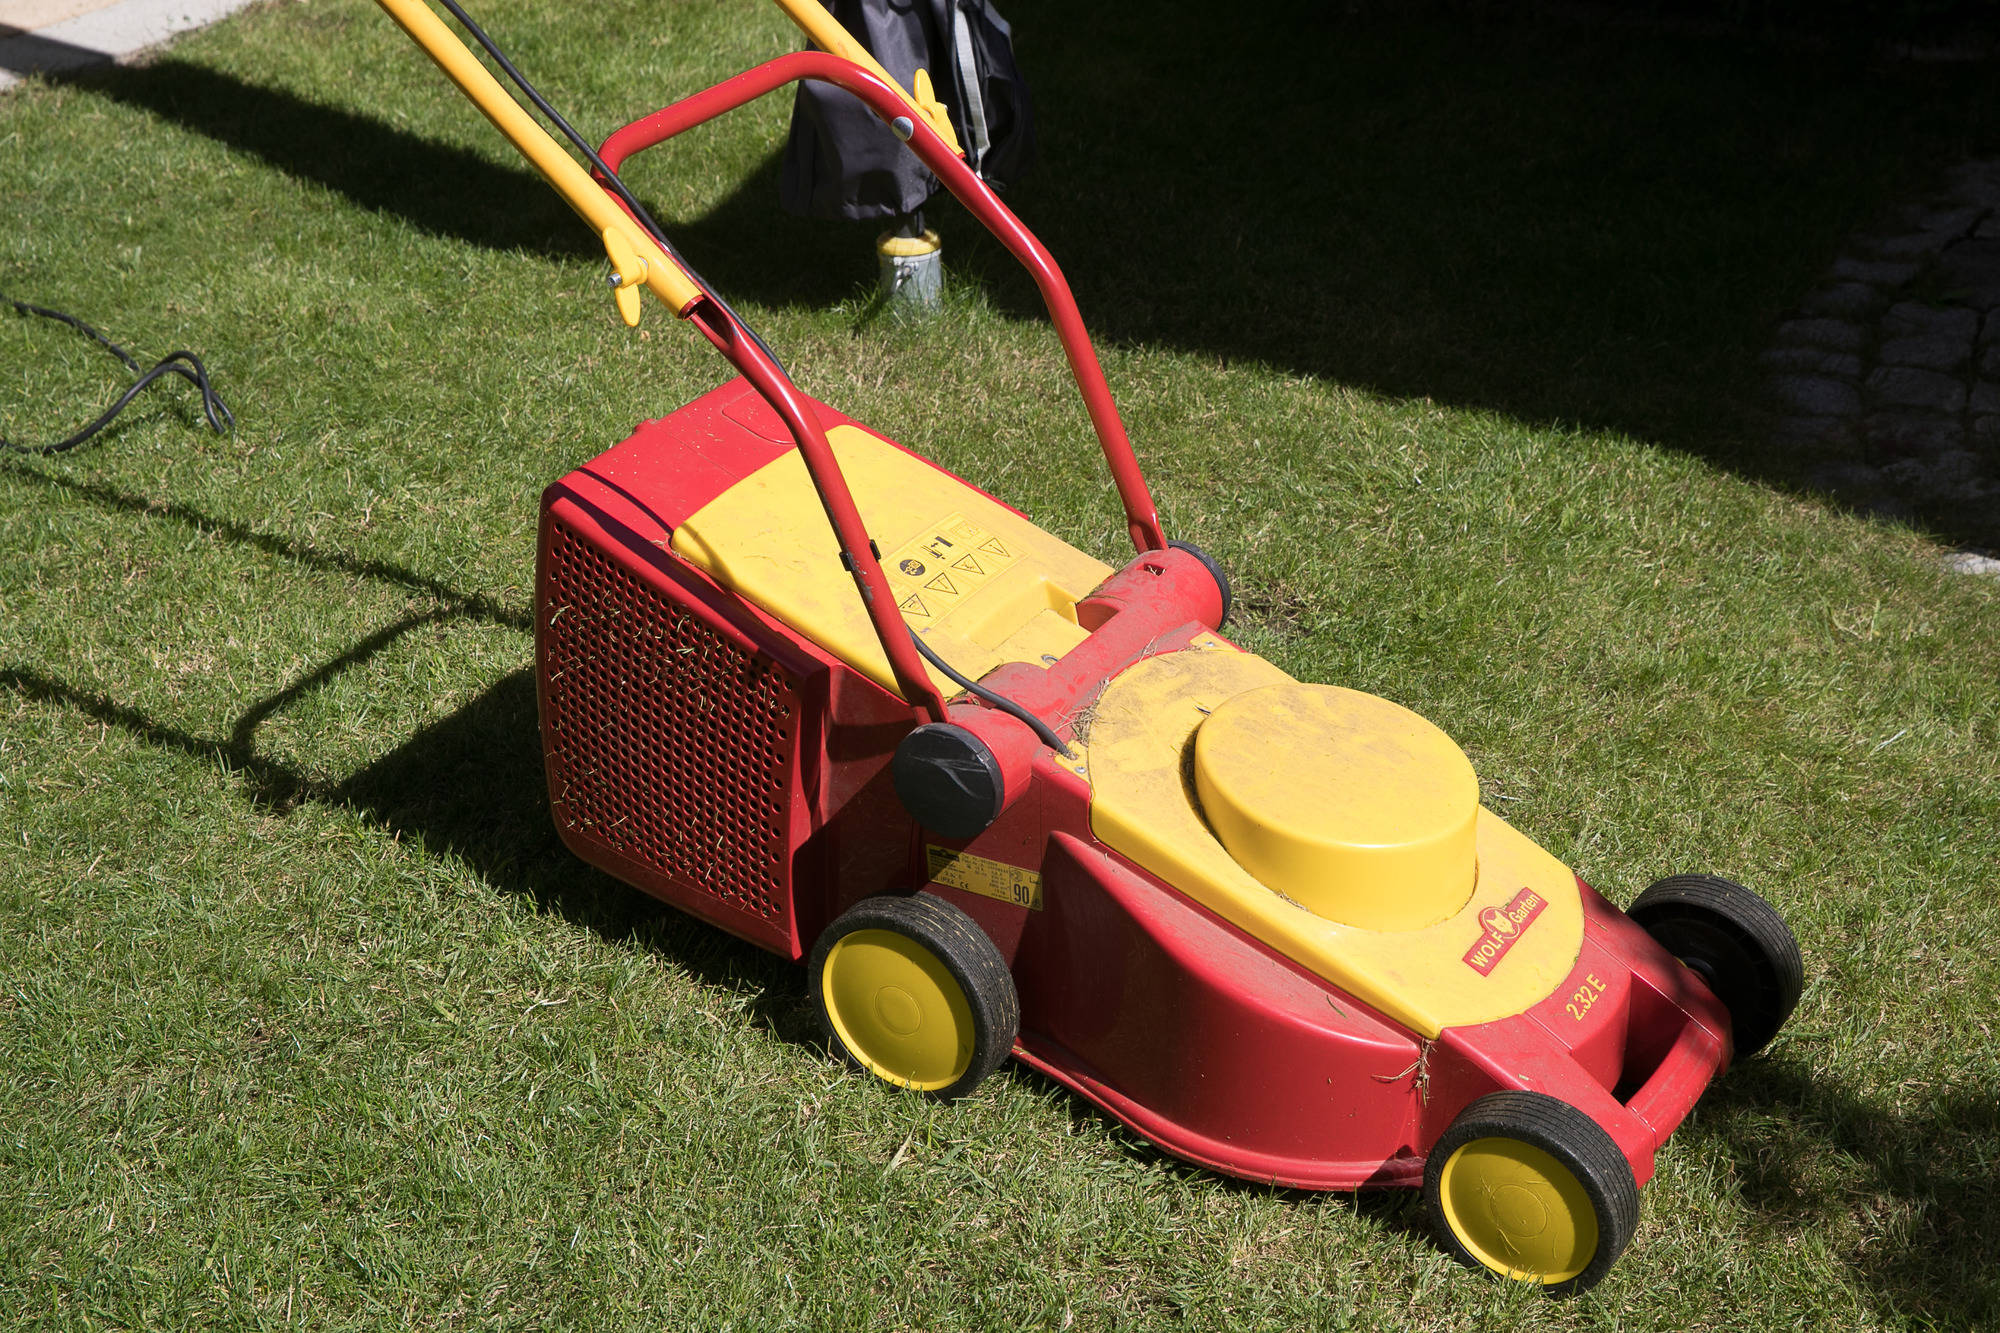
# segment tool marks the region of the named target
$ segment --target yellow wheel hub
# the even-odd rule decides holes
[[[1475,885],[1478,784],[1471,763],[1448,735],[1420,715],[1382,698],[1336,687],[1287,681],[1243,692],[1217,707],[1196,731],[1194,773],[1203,813],[1230,856],[1259,880],[1327,919],[1372,930],[1408,932],[1443,921],[1466,903]]]
[[[1588,1195],[1573,1174],[1548,1152],[1517,1140],[1495,1137],[1472,1140],[1453,1153],[1440,1174],[1439,1197],[1446,1224],[1469,1253],[1487,1268],[1517,1280],[1554,1284],[1576,1277],[1590,1264],[1599,1243],[1597,1216]]]
[[[926,1092],[950,1086],[966,1073],[974,1053],[976,1025],[963,989],[942,962],[919,942],[887,929],[860,929],[840,938],[827,955],[822,977],[826,1010],[837,1038],[864,1068],[892,1083]]]

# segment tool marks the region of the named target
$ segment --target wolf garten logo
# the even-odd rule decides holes
[[[1480,913],[1478,919],[1483,929],[1481,936],[1463,956],[1463,961],[1483,976],[1488,975],[1547,906],[1547,900],[1531,889],[1522,888],[1503,906],[1488,907]]]

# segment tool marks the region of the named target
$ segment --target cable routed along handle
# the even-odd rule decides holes
[[[538,171],[605,244],[619,282],[613,286],[621,317],[631,326],[639,319],[638,286],[646,286],[677,315],[685,317],[705,291],[674,258],[607,195],[506,92],[422,0],[377,0],[380,5],[432,59],[440,69]],[[446,0],[448,10],[472,31],[478,31],[462,8]]]

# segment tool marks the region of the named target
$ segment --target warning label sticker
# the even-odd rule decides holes
[[[1038,872],[926,843],[929,877],[935,882],[981,896],[1039,911],[1043,906],[1041,876]]]
[[[882,562],[905,619],[921,624],[942,618],[1016,560],[1016,554],[991,532],[955,513],[930,525]]]

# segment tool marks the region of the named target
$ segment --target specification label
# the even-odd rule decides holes
[[[971,893],[1035,910],[1044,907],[1040,873],[934,845],[926,844],[929,876],[933,881]]]

